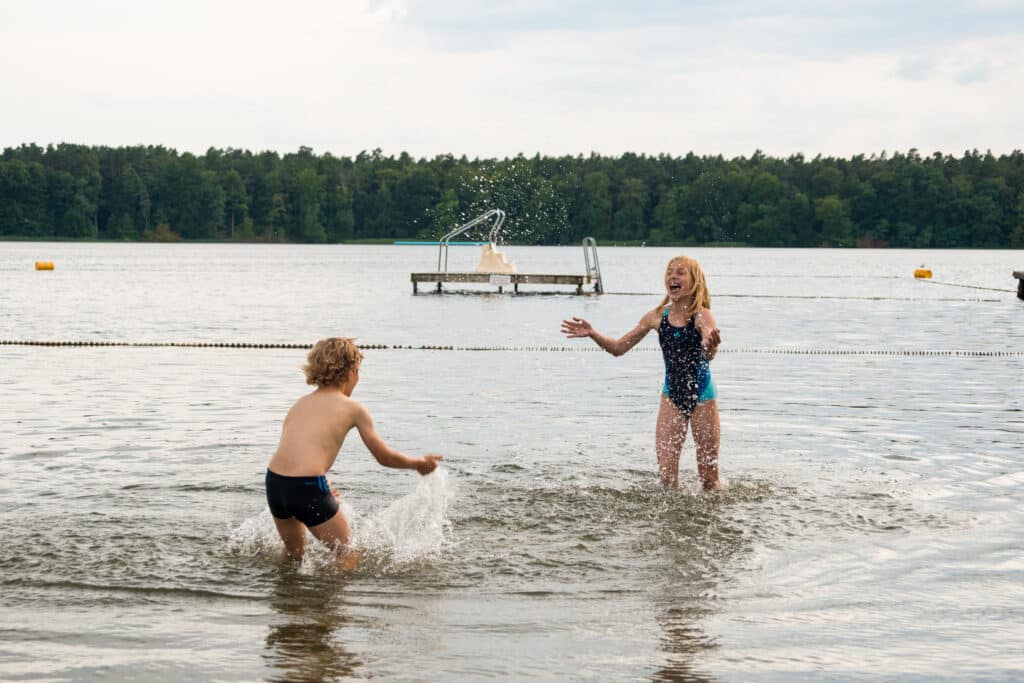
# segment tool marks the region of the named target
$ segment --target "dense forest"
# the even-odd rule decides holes
[[[749,157],[641,155],[470,159],[445,155],[426,160],[364,151],[353,158],[316,154],[306,146],[291,154],[212,148],[200,157],[159,146],[101,147],[64,144],[53,146],[24,145],[5,149],[0,157],[0,238],[337,242],[412,238],[433,239],[491,207],[507,212],[504,241],[523,244],[571,244],[591,235],[602,243],[645,243],[655,245],[745,244],[759,246],[847,246],[1024,248],[1024,152],[998,156],[969,150],[960,157],[909,152],[844,158],[767,157],[758,151]]]

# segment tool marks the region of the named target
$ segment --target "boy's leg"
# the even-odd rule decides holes
[[[319,540],[325,544],[337,550],[347,545],[350,535],[350,529],[347,520],[339,508],[338,512],[325,522],[315,526],[309,527],[310,532]]]
[[[720,443],[720,421],[716,398],[701,403],[696,406],[692,415],[692,429],[694,436],[696,448],[698,474],[705,490],[715,490],[723,488],[720,482],[718,466]]]
[[[685,439],[688,423],[687,419],[666,395],[662,395],[658,414],[656,430],[656,451],[658,463],[660,484],[670,488],[678,488],[678,468],[680,455]]]
[[[347,547],[351,534],[348,522],[340,508],[337,513],[324,523],[310,528],[310,532],[319,540],[333,549],[338,554],[340,567],[346,570],[353,569],[358,561],[358,554]]]
[[[301,560],[303,556],[306,542],[306,527],[295,518],[281,519],[274,517],[273,519],[278,532],[285,545],[286,551],[288,555],[291,559]]]

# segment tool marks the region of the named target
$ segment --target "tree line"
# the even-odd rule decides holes
[[[519,244],[573,244],[590,235],[603,243],[645,243],[653,245],[740,244],[779,247],[817,247],[1024,248],[1024,152],[998,156],[973,150],[958,157],[937,153],[922,157],[917,150],[848,158],[792,156],[772,159],[759,151],[748,157],[643,155],[531,157],[480,160],[443,154],[430,159],[383,155],[379,149],[349,157],[315,154],[307,146],[288,154],[212,148],[200,156],[158,146],[118,147],[28,144],[4,149],[0,161],[0,238],[61,239],[286,241],[318,243],[419,238],[431,240],[492,207],[508,213],[503,239]]]

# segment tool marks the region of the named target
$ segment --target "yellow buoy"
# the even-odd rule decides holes
[[[914,277],[917,278],[930,279],[932,276],[932,271],[928,269],[919,268],[914,270]]]
[[[54,270],[54,263],[51,261],[35,261],[35,270]]]

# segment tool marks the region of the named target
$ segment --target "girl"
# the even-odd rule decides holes
[[[723,490],[718,471],[720,428],[716,389],[711,377],[709,362],[715,357],[720,341],[720,332],[710,309],[710,297],[703,272],[698,261],[681,255],[668,262],[665,274],[666,296],[659,306],[645,314],[635,328],[617,340],[600,334],[584,319],[575,317],[562,323],[562,332],[570,338],[588,337],[614,356],[620,356],[630,350],[652,330],[657,330],[666,370],[656,428],[656,448],[660,483],[666,487],[677,488],[679,458],[688,428],[691,424],[696,446],[698,474],[705,490]]]

